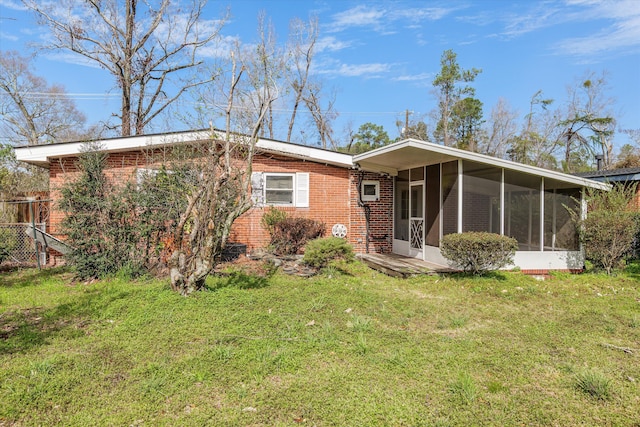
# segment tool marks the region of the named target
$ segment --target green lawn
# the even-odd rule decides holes
[[[504,273],[482,278],[450,277],[389,278],[355,263],[308,280],[279,274],[264,278],[237,273],[210,281],[210,290],[185,299],[169,290],[167,281],[113,279],[88,284],[72,282],[71,275],[63,270],[0,272],[0,426],[19,425],[135,426],[176,425],[326,426],[581,425],[639,426],[640,420],[640,265],[613,278],[602,275],[557,275],[543,282],[515,273]]]

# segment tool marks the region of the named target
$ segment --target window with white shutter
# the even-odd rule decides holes
[[[257,197],[257,192],[260,191],[263,203],[268,205],[285,206],[309,207],[309,173],[272,173],[266,172],[261,174],[261,182],[260,186],[253,186],[253,174],[252,177],[253,194],[254,202]]]
[[[251,187],[252,195],[251,193],[252,200],[256,205],[260,206],[264,204],[264,177],[262,172],[253,172],[251,176]]]

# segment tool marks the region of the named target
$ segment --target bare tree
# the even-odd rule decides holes
[[[321,96],[323,87],[319,84],[309,85],[306,95],[302,98],[311,115],[311,117],[318,133],[319,143],[326,150],[328,146],[335,149],[336,145],[333,135],[333,131],[332,122],[338,115],[334,108],[335,100],[335,92],[323,105]]]
[[[564,117],[558,124],[563,129],[561,140],[564,144],[565,150],[564,161],[566,170],[570,172],[574,171],[573,158],[572,154],[577,150],[591,155],[600,152],[603,156],[605,169],[611,166],[613,154],[613,145],[611,138],[615,130],[615,120],[610,108],[613,102],[605,93],[607,87],[606,74],[597,75],[590,71],[585,77],[579,80],[579,84],[568,88],[569,98]]]
[[[227,101],[225,109],[225,132],[219,132],[211,128],[211,139],[192,144],[193,170],[192,176],[197,177],[192,185],[186,188],[187,200],[186,208],[181,215],[174,234],[176,248],[169,261],[172,288],[185,296],[204,287],[206,277],[212,272],[228,238],[233,222],[252,206],[250,189],[251,183],[252,162],[256,151],[255,146],[260,134],[261,127],[272,103],[276,99],[278,91],[273,82],[260,80],[261,68],[252,68],[250,63],[238,63],[238,56],[232,55],[230,75],[230,83],[227,88]],[[255,108],[235,108],[252,104]],[[239,132],[242,128],[247,132]]]
[[[41,168],[18,163],[13,153],[13,145],[37,145],[86,138],[91,134],[99,132],[97,128],[89,130],[84,129],[85,117],[76,108],[61,86],[48,84],[45,80],[31,72],[32,67],[31,58],[21,56],[16,51],[0,52],[0,133],[7,142],[0,142],[0,197],[10,198],[22,193],[34,191],[46,191],[48,187],[48,172]]]
[[[281,81],[285,73],[286,65],[286,57],[285,53],[278,45],[275,30],[272,24],[263,11],[258,16],[258,42],[253,48],[241,50],[242,60],[245,64],[250,64],[251,68],[256,71],[256,75],[252,77],[255,81],[251,84],[257,88],[271,88],[277,82]],[[275,118],[272,103],[269,103],[268,110],[264,117],[261,126],[260,136],[265,136],[271,139],[275,138],[276,116]]]
[[[303,100],[309,78],[312,61],[315,55],[315,49],[318,36],[318,17],[314,17],[307,23],[297,18],[293,19],[290,25],[290,45],[289,50],[292,62],[290,76],[289,74],[290,85],[293,91],[293,106],[288,126],[287,141],[291,141],[292,134],[299,107]]]
[[[62,0],[58,2],[38,2],[34,0],[25,0],[25,5],[36,13],[40,23],[48,27],[53,37],[47,48],[71,51],[100,66],[111,74],[121,95],[120,113],[114,115],[121,120],[121,135],[142,134],[152,120],[176,100],[189,88],[207,82],[197,78],[184,79],[185,70],[193,69],[202,63],[197,53],[216,37],[224,20],[204,22],[201,18],[205,0],[193,0],[188,8],[174,7],[170,0],[153,0],[142,2],[135,0],[120,1],[116,0]]]
[[[523,163],[555,170],[557,162],[555,157],[555,153],[558,146],[557,141],[559,137],[558,126],[559,116],[559,112],[549,110],[549,106],[553,103],[553,99],[546,99],[542,97],[543,92],[539,90],[530,99],[529,111],[525,116],[525,122],[519,135],[515,135],[509,142],[509,146],[506,153],[509,159]]]
[[[493,156],[503,158],[505,157],[509,142],[514,138],[517,133],[517,126],[516,122],[517,116],[508,103],[504,98],[500,98],[491,111],[490,118],[487,124],[486,136],[481,145],[480,152]]]
[[[84,127],[85,117],[76,108],[72,100],[67,97],[63,88],[57,85],[49,86],[44,79],[33,74],[30,70],[32,66],[30,58],[21,56],[16,52],[0,52],[0,112],[3,133],[12,145],[21,144],[36,145],[63,141],[82,134],[78,131]]]

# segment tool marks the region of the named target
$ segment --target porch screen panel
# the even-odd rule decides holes
[[[442,233],[443,235],[452,234],[457,232],[458,216],[458,161],[447,162],[442,164],[442,226],[443,228]]]
[[[440,164],[427,166],[426,171],[426,197],[425,202],[426,236],[426,244],[430,246],[439,246],[440,227]]]
[[[581,188],[565,188],[569,186],[554,180],[546,179],[544,197],[545,197],[544,212],[544,251],[575,251],[579,250],[579,243],[578,232],[572,220],[572,213],[579,218],[580,212]]]
[[[520,251],[541,251],[540,242],[540,207],[541,177],[526,174],[508,170],[505,171],[505,234],[516,239],[518,243]]]
[[[395,180],[394,209],[394,239],[405,241],[409,240],[409,170],[405,170],[399,172]]]
[[[463,189],[463,219],[462,223],[464,232],[470,231],[487,232],[500,234],[500,199],[502,174],[502,170],[499,168],[465,160],[463,163],[464,184]]]

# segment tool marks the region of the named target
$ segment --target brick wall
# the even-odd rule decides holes
[[[285,207],[278,207],[292,216],[315,219],[325,224],[325,236],[330,236],[332,226],[337,223],[345,224],[349,229],[349,196],[350,192],[349,181],[349,170],[344,168],[284,157],[260,155],[254,159],[253,172],[291,173],[304,172],[309,172],[309,208]],[[235,222],[230,240],[247,244],[249,250],[264,247],[269,243],[269,236],[260,223],[262,216],[269,207],[254,207]]]
[[[350,176],[350,207],[351,217],[348,237],[356,252],[362,253],[366,252],[366,225],[365,208],[358,205],[358,184],[363,180],[380,181],[380,199],[377,201],[363,202],[370,207],[369,238],[369,252],[382,253],[390,253],[392,249],[393,229],[393,178],[369,172],[351,171]]]
[[[344,168],[285,157],[262,154],[254,158],[253,172],[282,172],[286,173],[309,172],[309,208],[286,207],[282,209],[294,216],[310,218],[321,221],[326,225],[325,235],[330,236],[333,224],[340,223],[346,225],[349,231],[351,222],[349,206],[351,199],[350,171]],[[60,200],[60,189],[67,182],[78,177],[77,158],[63,158],[50,161],[50,195],[53,200],[48,227],[53,236],[61,237],[60,224],[64,215],[55,201]],[[110,153],[104,173],[113,183],[121,185],[134,178],[138,168],[148,167],[154,164],[152,158],[159,158],[145,151]],[[269,239],[268,233],[261,227],[260,220],[267,207],[254,207],[235,222],[230,238],[231,241],[247,244],[249,250],[267,246]],[[351,242],[355,237],[348,233],[348,237]],[[360,237],[364,239],[364,233]]]

